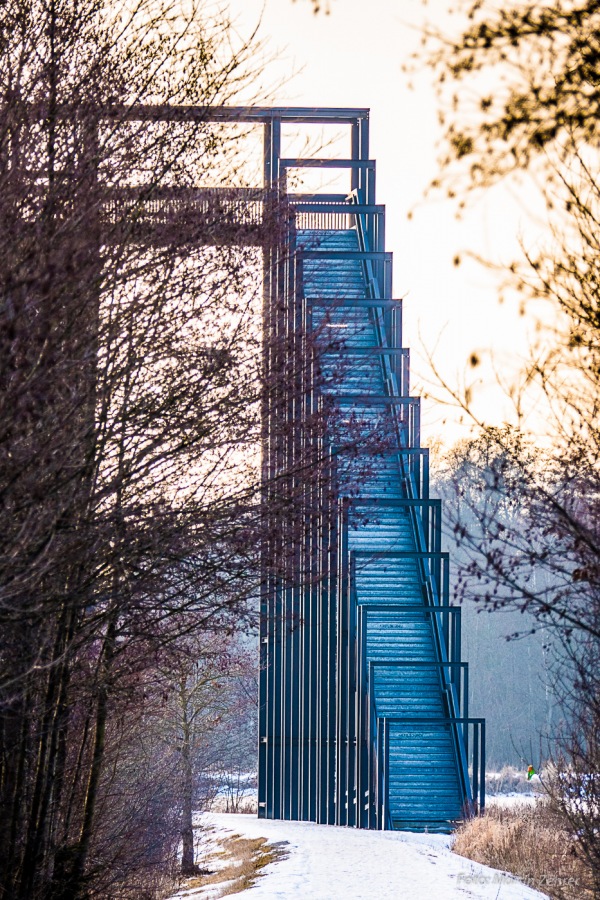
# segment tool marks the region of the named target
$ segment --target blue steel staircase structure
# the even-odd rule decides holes
[[[268,333],[289,334],[288,352],[313,357],[295,396],[265,409],[266,435],[277,432],[286,416],[289,426],[287,442],[265,442],[266,485],[299,458],[299,446],[309,441],[311,415],[321,412],[328,423],[317,444],[328,461],[329,487],[311,488],[301,514],[304,526],[287,571],[266,571],[263,579],[259,716],[259,816],[305,820],[370,828],[445,831],[484,807],[485,722],[468,716],[468,669],[460,654],[460,609],[449,602],[448,556],[441,551],[441,503],[429,497],[427,451],[419,445],[419,400],[409,395],[409,355],[401,340],[401,303],[392,297],[392,257],[384,249],[385,209],[375,201],[375,163],[368,158],[368,110],[279,110],[265,112],[265,180],[272,202],[289,210],[285,240],[265,254],[265,327]],[[345,159],[291,159],[281,157],[281,127],[296,122],[334,123],[350,127],[351,154]],[[291,194],[286,187],[289,169],[314,168],[349,169],[351,180],[347,194]],[[283,526],[267,554],[284,555],[296,539]]]
[[[392,256],[385,251],[385,210],[375,199],[375,164],[369,157],[369,112],[365,109],[151,106],[111,107],[108,122],[167,123],[194,129],[216,123],[246,123],[248,132],[261,127],[264,144],[264,184],[259,188],[107,186],[99,221],[105,242],[127,239],[153,247],[231,244],[262,247],[264,263],[263,347],[265,387],[262,409],[263,520],[259,691],[258,816],[382,829],[449,830],[457,820],[484,809],[485,723],[468,715],[468,670],[460,655],[460,608],[449,604],[448,556],[441,551],[441,503],[429,497],[427,450],[419,445],[419,401],[409,394],[409,353],[402,347],[401,302],[392,298]],[[346,158],[301,159],[282,156],[282,132],[300,125],[333,125],[349,131],[349,154]],[[295,194],[287,184],[290,169],[344,170],[351,177],[344,193]]]

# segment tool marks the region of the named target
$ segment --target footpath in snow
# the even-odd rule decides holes
[[[255,885],[244,892],[253,900],[264,898],[287,900],[470,900],[543,900],[546,896],[524,885],[512,876],[462,858],[450,852],[450,837],[399,832],[380,832],[294,822],[258,819],[251,815],[207,814],[201,820],[203,825],[212,826],[211,840],[233,834],[252,839],[263,837],[271,844],[281,844],[288,856],[265,867]],[[203,889],[182,891],[176,895],[177,900],[207,900],[221,896],[220,891]]]

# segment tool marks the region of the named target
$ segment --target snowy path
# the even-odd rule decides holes
[[[476,900],[541,900],[546,896],[527,887],[512,877],[452,854],[448,848],[449,839],[444,836],[358,830],[306,823],[260,820],[248,815],[208,814],[202,820],[222,830],[251,838],[264,837],[271,843],[288,841],[288,857],[265,868],[265,874],[247,893],[249,899],[294,900]],[[186,895],[193,900],[195,891]]]

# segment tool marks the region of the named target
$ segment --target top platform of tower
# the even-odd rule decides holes
[[[185,178],[163,177],[147,180],[142,171],[134,177],[124,170],[124,180],[103,180],[102,167],[81,177],[76,159],[58,175],[73,185],[72,195],[62,211],[56,206],[54,215],[69,215],[78,203],[85,209],[90,226],[99,225],[99,239],[102,244],[131,244],[148,246],[235,245],[272,246],[286,236],[291,219],[300,227],[348,228],[348,205],[354,203],[367,218],[381,217],[381,210],[375,207],[375,162],[369,159],[369,109],[360,107],[208,106],[117,104],[85,111],[63,107],[57,112],[67,128],[73,128],[95,147],[94,130],[102,130],[107,123],[118,130],[120,124],[137,123],[141,133],[157,124],[198,127],[244,125],[259,138],[254,153],[257,177],[254,183],[237,180],[229,185],[227,176],[211,181],[185,170]],[[313,152],[287,157],[282,149],[289,146],[290,126],[336,126],[349,130],[348,150],[322,158]],[[343,181],[343,191],[299,190],[297,173],[308,169],[339,170],[338,185]],[[46,183],[43,173],[31,171],[32,210],[42,206]],[[41,106],[31,117],[43,119],[47,112]],[[221,174],[227,175],[228,158],[223,159]],[[288,177],[291,170],[296,172],[294,179]],[[34,228],[35,212],[30,218]]]
[[[126,187],[111,191],[102,215],[107,226],[117,226],[113,233],[119,242],[124,238],[118,229],[136,220],[131,239],[158,245],[174,241],[186,244],[190,243],[263,245],[276,243],[287,226],[293,207],[302,203],[301,216],[312,215],[310,228],[315,224],[314,216],[329,216],[321,224],[326,227],[348,227],[343,207],[347,207],[354,191],[353,202],[362,204],[369,215],[375,214],[375,162],[369,159],[369,108],[226,106],[222,107],[133,105],[108,108],[106,118],[127,122],[210,124],[262,126],[263,183],[257,187],[198,187],[157,186],[143,194],[138,188]],[[285,158],[282,154],[282,129],[289,125],[345,126],[350,129],[350,153],[326,158],[304,157]],[[347,190],[336,193],[296,193],[290,190],[287,175],[290,169],[349,169]]]

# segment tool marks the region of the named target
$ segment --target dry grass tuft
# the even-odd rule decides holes
[[[224,884],[219,897],[235,894],[251,887],[262,874],[261,870],[269,864],[285,857],[287,853],[279,846],[269,845],[264,837],[252,839],[236,835],[226,837],[221,844],[221,850],[212,856],[213,862],[220,862],[219,868],[215,872],[186,880],[185,889],[213,886]]]
[[[207,807],[211,812],[222,813],[229,813],[257,815],[258,810],[257,795],[250,795],[234,801],[227,797],[216,797]]]
[[[593,896],[586,870],[577,856],[577,838],[569,834],[545,801],[539,801],[534,805],[518,805],[508,808],[490,806],[483,817],[470,820],[458,829],[453,847],[454,852],[471,860],[511,873],[530,886],[547,894],[554,900],[591,900]]]

